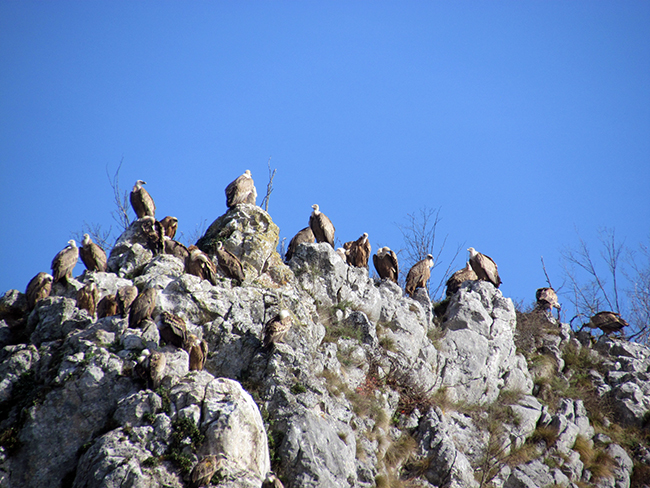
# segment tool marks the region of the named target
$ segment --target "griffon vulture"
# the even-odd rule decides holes
[[[233,181],[226,187],[225,192],[227,199],[227,207],[230,208],[238,204],[245,203],[255,205],[257,194],[251,174],[250,170],[246,170],[244,173]]]
[[[467,262],[466,266],[462,269],[455,272],[448,280],[446,284],[446,296],[449,297],[456,293],[460,288],[463,283],[467,281],[474,281],[479,279],[477,275],[472,268],[469,262]]]
[[[217,470],[221,465],[223,455],[215,456],[217,455],[209,455],[200,460],[192,470],[190,477],[190,488],[198,488],[209,485],[212,478]]]
[[[160,336],[165,343],[173,345],[180,348],[184,345],[187,339],[187,333],[185,320],[181,317],[167,311],[163,311],[160,318],[161,321]]]
[[[178,258],[185,263],[188,258],[190,254],[186,246],[179,242],[165,236],[164,243],[164,253],[172,255]]]
[[[51,267],[53,271],[53,283],[57,283],[62,281],[66,284],[68,284],[68,280],[71,278],[72,272],[78,260],[79,255],[79,251],[74,240],[69,240],[67,246],[54,257]]]
[[[311,206],[313,210],[309,220],[309,225],[318,243],[325,242],[330,244],[334,249],[334,240],[335,228],[329,218],[319,210],[319,204],[315,204]]]
[[[161,224],[164,229],[164,235],[172,239],[174,238],[177,230],[178,224],[178,219],[174,217],[170,216],[166,216],[165,218],[160,221]]]
[[[138,219],[146,216],[155,217],[155,204],[150,194],[141,186],[147,183],[142,180],[137,180],[130,194],[130,202],[135,213]]]
[[[368,238],[368,234],[364,233],[360,238],[355,241],[346,242],[343,246],[346,251],[347,260],[347,264],[357,267],[368,267],[368,262],[371,252],[371,246]]]
[[[549,311],[553,308],[559,309],[560,311],[561,307],[558,301],[558,297],[555,291],[552,287],[544,287],[536,290],[536,309],[539,310]]]
[[[115,294],[108,294],[101,299],[97,305],[97,318],[99,319],[116,315],[118,314],[118,304],[117,299]]]
[[[105,272],[107,268],[107,259],[106,254],[102,248],[91,240],[90,236],[86,232],[83,239],[82,246],[79,250],[79,255],[82,261],[88,270],[93,271]]]
[[[217,271],[214,263],[207,254],[203,253],[197,246],[193,245],[188,248],[189,256],[187,259],[185,268],[187,273],[195,275],[204,280],[208,280],[212,285],[216,285],[217,281]]]
[[[429,253],[424,259],[416,263],[409,271],[407,275],[405,290],[408,295],[412,297],[417,288],[425,288],[427,282],[430,277],[430,270],[434,263],[433,256]]]
[[[228,278],[237,280],[240,284],[245,280],[245,275],[242,264],[236,256],[225,249],[222,242],[220,240],[217,245],[216,255],[218,260],[219,267]]]
[[[138,290],[136,286],[131,285],[127,285],[118,289],[116,294],[116,298],[118,305],[118,313],[124,318],[129,314],[131,306],[138,295]]]
[[[263,347],[268,348],[278,342],[281,342],[292,325],[292,319],[290,313],[286,310],[281,310],[280,312],[265,324],[263,331]]]
[[[592,328],[599,328],[604,334],[608,335],[614,332],[620,331],[624,327],[629,325],[618,313],[610,311],[603,311],[594,315],[586,325]]]
[[[202,371],[208,354],[208,345],[206,341],[198,338],[195,334],[189,334],[183,348],[189,353],[189,370],[194,371]]]
[[[50,296],[52,286],[53,278],[52,276],[44,272],[39,272],[36,276],[31,279],[27,286],[26,294],[29,310],[33,309],[38,301],[39,301]]]
[[[378,274],[381,279],[387,279],[397,284],[399,274],[399,270],[397,257],[394,251],[387,247],[384,247],[379,249],[375,255],[373,255],[373,264]]]
[[[88,312],[91,317],[94,317],[97,305],[99,301],[99,291],[95,283],[90,282],[78,290],[76,296],[77,308],[84,309]]]
[[[166,357],[164,353],[157,351],[152,351],[149,355],[143,358],[134,368],[134,373],[139,377],[145,380],[147,384],[147,388],[154,390],[158,388],[161,384],[165,374],[166,362]]]
[[[293,237],[289,243],[287,251],[285,255],[285,262],[287,262],[291,259],[297,248],[299,244],[308,243],[313,243],[315,239],[314,234],[309,226],[302,229]]]
[[[478,252],[471,246],[468,250],[470,254],[469,263],[476,274],[479,280],[488,281],[498,288],[502,282],[499,276],[496,263],[488,256]]]
[[[150,319],[156,305],[157,290],[154,288],[148,288],[136,297],[130,308],[129,315],[129,328],[138,328],[146,319]]]
[[[146,247],[156,256],[163,253],[164,251],[165,232],[161,223],[154,218],[146,215],[141,222],[141,229],[146,241]]]

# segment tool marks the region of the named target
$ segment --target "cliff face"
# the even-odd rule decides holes
[[[366,269],[348,267],[328,244],[301,245],[287,267],[276,253],[278,229],[263,209],[240,204],[215,221],[198,245],[209,254],[219,241],[243,261],[247,279],[240,287],[223,277],[216,285],[184,272],[184,263],[176,257],[150,251],[138,220],[119,238],[109,260],[111,273],[87,272],[28,311],[24,294],[10,289],[0,301],[0,487],[190,487],[190,471],[205,455],[223,454],[212,480],[213,487],[259,487],[272,468],[288,487],[444,487],[643,486],[650,478],[647,413],[650,409],[650,349],[616,339],[575,336],[566,324],[557,324],[542,315],[516,313],[512,302],[487,282],[466,282],[447,304],[444,317],[436,317],[424,289],[411,300],[392,282],[370,280]],[[118,315],[98,319],[77,307],[75,290],[92,281],[104,297],[127,285],[157,289],[153,319],[135,330],[128,327],[128,320]],[[166,310],[185,319],[188,332],[206,340],[209,351],[203,371],[189,371],[189,353],[160,339],[161,315]],[[293,324],[282,342],[262,348],[262,328],[281,310],[289,310]],[[135,374],[156,350],[164,355],[164,368],[155,386]]]

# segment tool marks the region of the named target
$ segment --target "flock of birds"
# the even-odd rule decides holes
[[[174,217],[168,216],[158,222],[155,218],[156,207],[152,197],[143,187],[146,182],[137,180],[130,194],[130,201],[150,249],[155,255],[163,253],[176,256],[185,263],[185,271],[216,284],[219,277],[218,268],[224,276],[240,284],[245,280],[245,273],[240,260],[219,242],[215,251],[216,262],[195,245],[187,247],[174,239],[179,221]],[[143,328],[152,321],[157,292],[153,287],[139,292],[136,286],[124,286],[114,294],[108,294],[100,298],[97,286],[91,281],[76,291],[77,306],[100,318],[116,315],[128,318],[129,328]],[[52,262],[52,276],[41,271],[28,284],[26,293],[29,309],[33,309],[38,301],[49,296],[53,285],[59,283],[67,287],[79,257],[89,271],[106,272],[108,267],[106,254],[102,248],[91,240],[89,234],[84,234],[82,245],[79,249],[74,240],[68,241],[68,245],[55,256]],[[348,265],[368,268],[371,247],[367,233],[337,249],[334,243],[335,228],[331,221],[315,203],[312,208],[308,226],[298,232],[290,241],[285,257],[286,262],[290,261],[301,243],[327,242]],[[193,334],[188,334],[184,318],[169,312],[161,312],[159,334],[165,343],[184,349],[189,353],[189,370],[202,370],[208,353],[208,344]],[[455,272],[446,282],[446,296],[452,296],[464,282],[478,280],[488,281],[498,288],[502,283],[494,260],[470,247],[468,261],[465,267]],[[257,193],[250,171],[246,171],[225,188],[227,208],[231,208],[239,204],[256,204]],[[165,368],[165,354],[154,350],[135,365],[134,372],[154,389],[161,384]],[[262,347],[269,348],[282,339],[293,324],[290,311],[282,310],[265,324],[263,330]],[[406,278],[405,293],[412,297],[418,288],[426,288],[434,262],[433,255],[429,254],[410,268]],[[380,278],[398,283],[399,267],[396,253],[388,247],[381,247],[373,257],[373,264]],[[599,328],[606,334],[619,331],[628,324],[616,312],[604,311],[594,315],[585,326]],[[192,488],[207,484],[221,462],[217,456],[207,456],[196,465],[191,475]],[[536,293],[536,309],[549,313],[554,308],[561,309],[554,288],[539,288]],[[282,486],[276,476],[271,476],[265,486]]]

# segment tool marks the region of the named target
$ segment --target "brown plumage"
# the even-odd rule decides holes
[[[77,291],[76,298],[77,304],[77,308],[84,309],[88,312],[91,317],[94,317],[97,305],[99,301],[99,292],[95,283],[88,283]]]
[[[344,243],[343,247],[346,250],[347,264],[357,267],[368,267],[368,263],[371,252],[371,245],[368,239],[368,234],[364,233],[360,238],[355,241],[351,241]]]
[[[470,247],[468,250],[470,254],[469,263],[476,274],[479,280],[488,281],[498,288],[502,282],[499,276],[497,266],[493,259],[488,256],[478,252],[474,248]]]
[[[154,201],[148,192],[141,186],[147,183],[141,180],[137,180],[130,194],[130,202],[135,213],[138,219],[146,216],[155,217],[155,209],[156,209]]]
[[[273,472],[269,472],[264,482],[263,483],[261,488],[284,488],[284,486],[280,480]]]
[[[281,310],[282,311],[266,323],[263,329],[263,347],[268,348],[278,342],[281,342],[292,325],[292,321],[291,314],[286,310]]]
[[[115,294],[108,294],[101,298],[101,299],[97,305],[97,318],[100,319],[101,318],[113,316],[118,314],[118,304],[117,299]]]
[[[548,310],[549,312],[553,308],[561,309],[558,299],[557,295],[554,289],[550,287],[546,287],[544,288],[540,288],[536,290],[536,309],[541,310]]]
[[[409,271],[407,275],[405,290],[408,295],[412,297],[417,288],[426,288],[426,284],[430,276],[430,271],[433,264],[433,256],[429,253],[424,259],[416,263]]]
[[[208,280],[212,285],[216,285],[217,281],[217,270],[215,264],[208,255],[203,253],[197,246],[193,245],[188,248],[189,255],[185,263],[185,271],[189,274],[195,275],[204,280]]]
[[[127,285],[122,287],[118,290],[116,294],[116,298],[118,305],[118,313],[123,317],[127,316],[134,301],[138,295],[138,291],[137,287],[131,285]]]
[[[214,455],[209,455],[200,460],[193,469],[190,476],[190,488],[198,488],[209,485],[211,479],[217,470],[221,465],[221,459]]]
[[[154,288],[148,288],[136,297],[130,308],[129,315],[129,328],[136,328],[140,327],[143,321],[150,318],[156,305],[157,290]]]
[[[226,187],[225,192],[227,200],[227,207],[230,208],[238,204],[245,203],[255,205],[257,194],[251,174],[250,170],[246,170],[244,173],[233,181]]]
[[[52,276],[44,272],[40,272],[31,279],[27,286],[26,293],[29,311],[34,308],[36,303],[41,300],[50,296],[52,286],[53,278]]]
[[[154,218],[146,215],[141,222],[141,229],[146,240],[146,247],[152,251],[154,255],[158,255],[164,253],[165,232],[161,223]]]
[[[287,251],[285,255],[285,262],[288,262],[292,257],[298,247],[299,244],[308,243],[313,243],[315,239],[314,235],[310,227],[306,227],[299,231],[291,240],[288,247]]]
[[[53,283],[57,283],[62,281],[67,284],[72,275],[72,272],[78,260],[79,251],[74,240],[68,241],[68,245],[55,256],[52,262],[51,267],[53,271]]]
[[[221,240],[217,245],[216,255],[217,257],[219,267],[226,277],[239,281],[241,284],[245,279],[245,275],[242,264],[236,256],[225,249]]]
[[[466,266],[462,269],[455,272],[448,280],[446,284],[446,295],[447,297],[451,296],[457,292],[462,284],[467,281],[479,280],[477,275],[472,268],[469,262],[467,262]]]
[[[610,311],[603,311],[594,315],[586,325],[591,328],[599,328],[604,334],[608,335],[614,332],[620,331],[624,327],[629,325],[618,313]]]
[[[375,255],[373,255],[373,264],[378,274],[381,279],[387,279],[397,284],[399,273],[399,269],[397,257],[394,251],[387,247],[384,247],[379,249]]]
[[[208,345],[206,341],[199,339],[195,334],[188,334],[184,349],[189,353],[189,369],[192,371],[199,371],[203,369],[208,353]]]
[[[172,255],[180,259],[185,263],[190,254],[188,248],[181,243],[171,239],[172,238],[164,238],[164,253]]]
[[[161,384],[165,374],[166,362],[166,357],[164,353],[157,351],[153,351],[153,352],[140,361],[134,368],[134,374],[147,382],[147,388],[154,390],[158,388]]]
[[[90,271],[96,271],[105,272],[107,268],[107,259],[106,254],[102,248],[91,240],[90,235],[85,233],[81,248],[79,248],[79,256],[86,267]]]
[[[172,239],[174,238],[177,230],[178,224],[178,219],[171,216],[167,216],[160,221],[160,222],[164,230],[164,235]]]
[[[166,344],[171,344],[179,348],[183,346],[187,339],[187,333],[185,320],[181,317],[169,312],[163,311],[160,318],[161,321],[160,336]]]
[[[313,210],[309,220],[309,225],[318,243],[327,242],[334,248],[334,242],[335,228],[329,218],[319,210],[319,205],[316,204],[312,205]]]

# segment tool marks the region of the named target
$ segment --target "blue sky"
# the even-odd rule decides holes
[[[374,252],[379,246],[404,247],[398,224],[423,207],[440,208],[438,243],[447,235],[447,246],[432,279],[439,280],[458,245],[464,249],[452,267],[463,267],[470,245],[498,262],[504,295],[531,302],[536,288],[546,285],[539,257],[543,256],[554,287],[563,282],[559,251],[578,242],[578,234],[595,247],[598,228],[615,228],[617,237],[632,246],[649,241],[650,225],[650,2],[354,2],[220,2],[38,2],[1,0],[0,5],[0,217],[0,290],[22,289],[38,271],[48,271],[53,257],[85,222],[117,227],[111,218],[113,196],[107,177],[123,161],[119,180],[125,190],[142,178],[156,202],[158,216],[173,215],[179,219],[179,231],[189,235],[225,212],[224,186],[250,168],[261,196],[268,179],[267,160],[277,170],[269,212],[287,240],[306,225],[314,202],[331,218],[343,243],[368,231]]]

